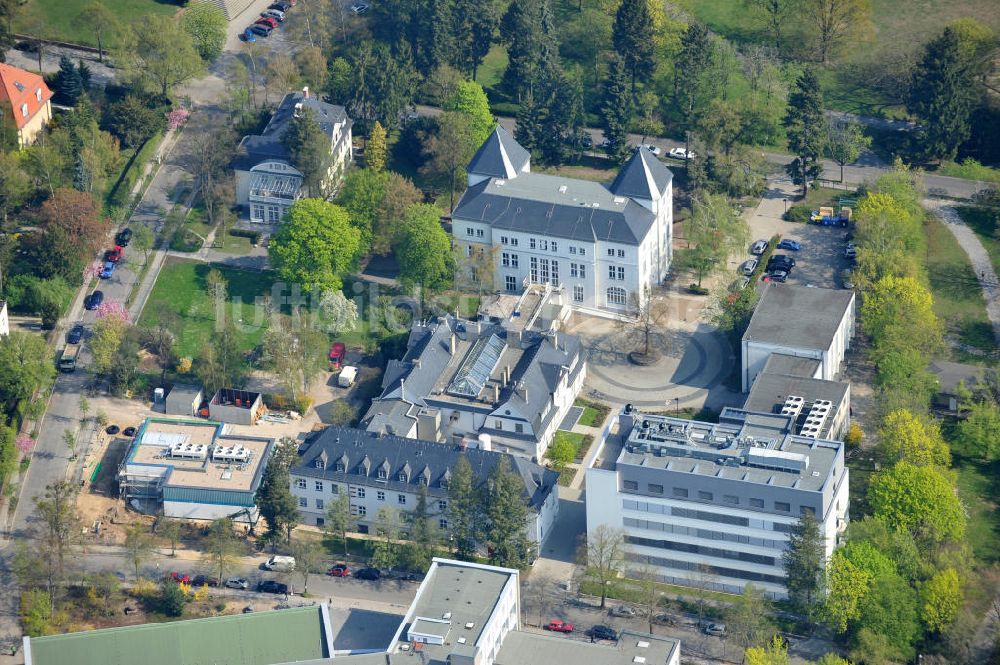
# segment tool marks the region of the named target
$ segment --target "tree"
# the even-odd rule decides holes
[[[158,523],[157,528],[160,536],[170,544],[171,550],[170,556],[176,556],[176,547],[181,535],[181,522],[175,519],[163,518]]]
[[[645,286],[642,296],[634,292],[630,296],[629,306],[634,318],[622,322],[623,331],[629,345],[637,349],[631,352],[629,356],[646,361],[654,360],[660,356],[659,350],[651,347],[651,341],[655,335],[661,333],[667,324],[670,312],[669,304],[661,298],[654,298],[650,291],[648,286]]]
[[[390,177],[388,173],[370,168],[352,169],[347,173],[337,200],[349,213],[350,224],[360,232],[362,248],[368,248],[374,243],[375,228],[379,215],[379,207],[388,191],[387,183]]]
[[[374,528],[375,540],[372,548],[371,565],[378,568],[391,568],[397,565],[398,559],[398,526],[399,518],[398,513],[395,509],[384,507],[377,512]]]
[[[749,582],[726,614],[727,630],[742,648],[747,649],[764,644],[767,639],[774,635],[774,628],[768,620],[767,603],[762,592]]]
[[[788,546],[782,556],[789,598],[798,611],[810,616],[814,613],[816,603],[823,597],[826,579],[826,563],[824,539],[814,514],[808,510],[791,528]]]
[[[314,46],[307,46],[300,49],[294,54],[293,59],[299,71],[301,78],[314,90],[318,92],[325,88],[328,74],[328,64],[321,48]]]
[[[868,291],[861,309],[861,321],[864,328],[877,344],[887,342],[896,347],[908,347],[925,354],[935,353],[942,345],[942,327],[933,310],[933,299],[929,290],[916,278],[887,275],[877,281]]]
[[[913,74],[908,107],[921,121],[920,139],[925,157],[932,159],[954,159],[959,147],[969,138],[971,130],[970,118],[976,99],[977,88],[974,84],[975,71],[970,65],[968,56],[964,53],[959,35],[950,25],[941,35],[927,44],[924,53]]]
[[[346,493],[340,493],[336,500],[328,502],[325,516],[324,527],[324,531],[330,534],[338,537],[343,541],[344,549],[344,555],[348,556],[348,544],[347,533],[353,523],[353,518],[348,497]]]
[[[322,328],[331,334],[335,335],[355,330],[358,323],[358,308],[355,302],[346,298],[342,291],[326,291],[321,296],[317,313]]]
[[[789,95],[787,111],[783,122],[788,138],[788,147],[796,158],[785,168],[794,183],[802,185],[803,197],[807,195],[809,183],[822,173],[822,166],[819,160],[825,146],[826,134],[826,127],[823,109],[823,101],[818,79],[814,71],[806,68],[797,79],[794,91]],[[829,0],[837,2],[850,0]]]
[[[99,319],[93,324],[92,333],[89,339],[89,344],[92,356],[92,367],[97,374],[106,374],[111,371],[117,354],[123,342],[129,327],[128,323],[118,318],[109,316]]]
[[[749,242],[749,228],[744,218],[737,213],[724,195],[702,193],[695,195],[692,207],[692,214],[685,226],[685,236],[689,244],[694,244],[693,248],[689,247],[678,251],[677,262],[679,266],[694,271],[700,287],[703,278],[715,270],[722,268],[730,254],[743,248]]]
[[[539,83],[535,91],[539,96],[542,108],[540,115],[540,133],[536,142],[536,146],[540,161],[546,164],[562,164],[579,157],[582,151],[583,122],[584,118],[582,82],[577,75],[568,75],[559,69],[552,69]]]
[[[124,545],[127,554],[130,561],[134,567],[135,579],[139,580],[139,569],[142,562],[152,554],[154,547],[153,539],[143,524],[140,523],[129,526],[126,530]]]
[[[850,448],[856,448],[860,445],[864,438],[864,433],[860,426],[856,423],[851,423],[847,433],[845,434],[844,439],[845,444]]]
[[[320,196],[326,192],[331,155],[328,148],[329,140],[319,125],[312,110],[304,107],[293,119],[288,129],[282,137],[282,143],[288,151],[293,166],[302,173],[307,190],[313,196]]]
[[[521,102],[516,117],[515,140],[530,152],[536,154],[540,145],[546,111],[538,100],[541,98],[541,93],[536,97],[535,92],[530,88],[522,95]]]
[[[287,463],[273,455],[265,470],[261,485],[257,493],[256,502],[268,526],[268,534],[275,538],[284,535],[288,543],[291,539],[291,533],[298,522],[299,518],[297,501],[290,491],[290,479]]]
[[[745,649],[743,665],[788,665],[789,662],[787,650],[787,644],[783,638],[779,635],[773,635],[769,641],[763,646],[755,646]]]
[[[395,246],[395,252],[400,265],[399,274],[400,282],[407,287],[420,286],[424,289],[432,292],[446,289],[453,281],[454,267],[451,258],[451,243],[448,235],[441,226],[441,211],[432,204],[417,204],[409,208]]]
[[[840,182],[844,181],[843,169],[846,164],[854,163],[860,155],[862,150],[867,149],[872,143],[871,137],[867,136],[859,123],[830,117],[828,121],[826,151],[829,157],[835,161],[840,167]]]
[[[47,233],[57,230],[64,232],[66,237],[72,241],[79,251],[92,255],[98,252],[110,228],[109,220],[103,216],[95,198],[91,194],[66,188],[61,188],[54,191],[51,197],[44,202],[39,210],[38,220]]]
[[[868,592],[872,582],[872,576],[849,560],[841,549],[834,553],[830,563],[828,580],[829,592],[825,603],[824,612],[832,628],[840,633],[846,632],[850,624],[860,616],[860,602]]]
[[[662,594],[659,588],[659,578],[656,568],[648,564],[644,564],[631,574],[638,582],[640,613],[646,616],[649,634],[654,634],[654,625]]]
[[[469,118],[466,114],[455,112],[445,112],[439,116],[437,130],[426,135],[424,139],[424,151],[428,158],[421,170],[432,176],[445,181],[449,188],[449,212],[454,210],[455,196],[459,183],[464,177],[464,170],[479,146],[476,140]]]
[[[499,33],[501,41],[508,46],[508,65],[503,75],[502,86],[519,100],[530,90],[543,75],[558,64],[558,44],[554,18],[548,0],[516,0],[510,4],[500,22]]]
[[[859,605],[858,626],[871,631],[886,638],[887,643],[895,650],[897,659],[907,661],[913,658],[913,644],[920,634],[920,629],[917,605],[917,595],[913,588],[896,573],[878,576],[874,581],[871,588]]]
[[[652,74],[655,66],[654,56],[653,21],[648,0],[623,0],[616,13],[613,28],[613,43],[615,51],[620,54],[631,79],[631,93],[635,95],[637,81],[646,82]]]
[[[462,560],[471,560],[475,556],[480,527],[481,508],[471,466],[465,456],[459,456],[448,484],[448,499],[446,513],[456,556]]]
[[[461,81],[444,102],[443,106],[444,110],[463,114],[468,120],[472,143],[478,146],[485,142],[494,129],[496,122],[489,106],[489,101],[481,85],[473,81]]]
[[[6,227],[7,219],[10,212],[20,207],[26,200],[31,191],[31,185],[30,178],[21,165],[21,161],[16,153],[0,152],[0,226]]]
[[[609,66],[608,76],[605,82],[601,115],[603,132],[607,145],[606,149],[611,160],[616,163],[623,163],[629,154],[628,131],[631,118],[631,104],[632,96],[629,91],[624,61],[618,57],[613,57]]]
[[[373,224],[371,249],[373,253],[383,255],[388,254],[405,219],[410,207],[423,201],[423,193],[407,178],[395,172],[389,172],[384,193],[378,205],[377,212]]]
[[[31,400],[37,391],[48,387],[56,376],[50,353],[43,337],[21,331],[13,331],[0,339],[0,398],[7,414],[15,413],[19,404]]]
[[[329,339],[327,335],[311,325],[297,326],[293,329],[279,315],[273,315],[263,339],[263,349],[266,358],[293,401],[298,401],[311,387],[313,382],[322,369],[326,368],[325,355],[328,348]]]
[[[698,23],[693,23],[688,26],[681,41],[681,47],[674,66],[674,95],[682,118],[685,135],[685,150],[690,147],[690,135],[696,126],[702,110],[709,100],[712,83],[708,79],[714,51],[711,36],[706,27]],[[689,168],[691,160],[686,160],[686,168]]]
[[[938,634],[942,633],[952,624],[961,608],[963,598],[962,581],[954,568],[947,568],[938,571],[919,588],[920,615],[923,622],[929,632]]]
[[[409,58],[394,54],[385,43],[364,40],[355,50],[351,62],[353,69],[351,95],[347,103],[350,116],[358,122],[359,130],[363,133],[377,120],[388,129],[397,127],[404,110],[411,103],[416,90],[417,77]]]
[[[782,46],[782,33],[786,23],[796,8],[797,0],[745,0],[745,3],[762,16],[767,27],[773,38],[774,47],[780,50]]]
[[[204,555],[209,562],[221,584],[225,579],[226,569],[232,566],[239,552],[239,542],[233,530],[233,521],[229,518],[223,518],[212,521],[208,536],[205,541],[205,551]]]
[[[376,120],[372,128],[371,133],[365,148],[365,164],[367,168],[375,172],[380,172],[384,170],[386,163],[387,150],[385,130],[380,123]]]
[[[120,141],[122,146],[128,148],[140,148],[145,142],[149,138],[159,131],[163,131],[166,126],[165,117],[157,109],[153,108],[137,94],[128,94],[120,100],[110,104],[105,114],[104,126]]]
[[[2,0],[0,3],[0,62],[5,62],[5,53],[15,45],[15,41],[12,28],[13,20],[20,8],[20,3],[13,0]]]
[[[855,42],[858,35],[864,32],[871,16],[871,7],[870,0],[807,0],[804,9],[811,14],[810,19],[815,28],[816,47],[821,63],[826,64],[831,55],[840,47],[842,41],[850,35]]]
[[[152,85],[162,98],[167,98],[172,88],[201,74],[204,70],[204,64],[195,47],[191,36],[181,28],[179,21],[166,16],[155,14],[144,14],[124,37],[118,60],[123,63],[128,74],[137,80]]]
[[[941,434],[939,425],[926,415],[917,415],[907,410],[897,410],[885,415],[879,433],[879,450],[883,458],[889,463],[904,461],[917,466],[937,465],[943,467],[950,467],[951,459],[950,451]]]
[[[76,460],[76,448],[78,444],[77,438],[73,430],[66,428],[63,432],[63,441],[70,452],[70,460]]]
[[[300,575],[302,579],[303,587],[302,591],[303,595],[308,594],[308,583],[311,574],[315,572],[322,572],[322,567],[326,554],[319,542],[312,540],[301,540],[293,543],[292,549],[292,553],[296,561],[296,570]]]
[[[350,225],[347,211],[322,199],[299,199],[292,204],[282,225],[269,243],[269,256],[280,277],[289,282],[299,284],[308,289],[339,290],[342,285],[341,276],[352,266],[360,248],[360,233]]]
[[[577,551],[577,562],[582,568],[582,577],[600,588],[602,610],[606,607],[607,589],[609,584],[620,577],[624,569],[625,558],[624,531],[601,523],[592,533],[582,536]]]
[[[168,579],[163,582],[158,600],[159,608],[165,615],[172,617],[179,617],[183,615],[188,599],[178,583],[172,579]]]
[[[75,106],[80,96],[86,92],[81,75],[74,64],[67,56],[63,55],[59,61],[59,67],[54,86],[57,99],[59,103],[70,106]]]
[[[407,516],[410,524],[409,533],[409,539],[412,543],[414,554],[412,564],[421,570],[426,570],[429,566],[436,547],[439,541],[439,534],[428,508],[428,503],[426,487],[422,484],[419,488],[415,509]]]
[[[971,452],[988,461],[994,461],[1000,457],[1000,410],[995,403],[985,402],[972,403],[969,409],[968,416],[958,424],[957,442],[961,444],[964,450]]]
[[[104,62],[105,46],[105,41],[118,35],[122,28],[118,15],[112,11],[100,0],[95,0],[87,5],[76,19],[92,31],[98,46],[100,62]]]
[[[576,456],[577,447],[569,438],[562,438],[557,435],[552,443],[545,452],[545,457],[549,459],[552,463],[554,469],[561,470],[574,460]]]
[[[491,471],[485,487],[484,496],[485,529],[484,536],[490,555],[490,562],[495,565],[513,568],[523,568],[529,563],[531,552],[526,530],[528,521],[528,505],[524,495],[524,484],[520,476],[512,470],[508,456],[504,455],[496,463]]]
[[[182,16],[183,27],[190,36],[194,47],[205,63],[213,61],[222,53],[225,44],[228,26],[228,20],[220,8],[208,2],[196,2],[188,5]]]
[[[900,659],[897,651],[888,641],[887,637],[863,626],[858,632],[854,640],[855,646],[850,652],[850,657],[859,663],[878,663],[882,665],[902,665],[903,659]]]
[[[39,531],[39,550],[47,562],[49,593],[54,595],[57,582],[64,580],[67,560],[71,558],[79,543],[80,530],[80,519],[75,508],[76,488],[69,481],[57,481],[47,486],[43,495],[34,499]]]
[[[893,527],[908,530],[916,536],[932,542],[939,542],[943,540],[961,540],[965,531],[966,519],[964,510],[945,472],[930,466],[918,467],[904,461],[886,470],[881,471],[872,476],[868,491],[868,499],[875,515]]]

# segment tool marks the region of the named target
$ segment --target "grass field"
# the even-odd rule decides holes
[[[969,259],[945,225],[935,217],[930,216],[925,226],[928,247],[934,249],[927,253],[926,261],[934,302],[935,313],[945,322],[949,334],[956,336],[962,343],[987,352],[994,350],[995,344],[992,326],[986,314],[983,293]],[[956,360],[967,360],[961,352],[956,352]]]
[[[956,209],[963,220],[976,234],[981,243],[989,254],[995,272],[1000,275],[1000,238],[997,234],[1000,227],[1000,210],[984,207],[960,206]]]
[[[953,467],[957,471],[959,495],[967,508],[968,515],[967,538],[977,559],[985,563],[1000,561],[1000,513],[997,509],[1000,502],[1000,462],[988,463],[968,455],[954,436],[954,421],[944,423],[943,432],[952,447],[953,459]]]
[[[91,0],[30,0],[21,9],[14,23],[15,32],[42,33],[42,37],[86,45],[97,46],[96,38],[80,19],[81,14]],[[171,0],[102,0],[104,5],[120,18],[123,23],[133,21],[145,14],[173,15],[179,8],[178,3]]]

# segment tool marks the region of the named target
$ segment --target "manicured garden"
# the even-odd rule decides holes
[[[584,409],[578,421],[579,425],[590,427],[600,427],[608,415],[610,411],[609,407],[599,403],[589,401],[579,397],[575,402],[575,406],[580,407]]]

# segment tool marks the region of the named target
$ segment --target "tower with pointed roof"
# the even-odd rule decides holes
[[[508,131],[498,124],[494,130],[475,154],[467,167],[468,183],[470,187],[490,178],[509,179],[515,178],[521,173],[530,173],[530,153],[513,138]]]

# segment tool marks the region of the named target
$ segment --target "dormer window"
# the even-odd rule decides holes
[[[339,462],[336,466],[336,471],[342,473],[346,471],[346,469],[344,465],[340,463]]]
[[[325,469],[326,465],[325,461],[321,458],[317,458],[315,461],[315,467],[318,469]]]
[[[400,472],[398,475],[398,481],[405,483],[409,481],[405,472]]]
[[[21,107],[21,112],[23,117],[27,118],[28,116],[28,107],[27,103],[23,103]]]
[[[387,474],[383,469],[379,469],[378,474],[378,478],[381,479],[385,479],[387,478]]]
[[[40,102],[42,101],[42,92],[40,88],[36,88],[36,100]]]

